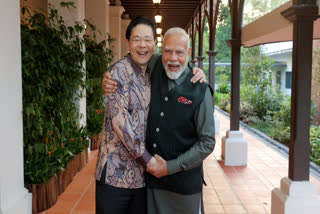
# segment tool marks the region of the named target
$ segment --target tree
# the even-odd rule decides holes
[[[219,10],[218,18],[217,19],[216,32],[215,49],[218,53],[216,56],[216,62],[230,62],[231,60],[231,50],[227,43],[225,42],[230,39],[231,39],[231,21],[229,8],[228,4],[221,2]]]
[[[266,14],[270,12],[276,8],[287,2],[287,0],[277,0],[279,1],[271,0],[248,0],[246,1],[245,2],[244,8],[243,21],[244,25],[246,25],[252,22]]]
[[[258,46],[250,48],[242,49],[242,53],[241,86],[241,101],[244,107],[245,103],[251,107],[252,107],[251,111],[255,112],[258,118],[262,119],[266,116],[268,112],[279,110],[281,102],[283,98],[278,90],[271,89],[271,83],[270,72],[272,68],[273,62],[270,58],[263,54],[261,48]]]

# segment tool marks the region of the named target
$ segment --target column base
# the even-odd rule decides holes
[[[219,118],[218,118],[216,113],[214,113],[214,117],[215,127],[215,132],[216,134],[220,134],[220,122]]]
[[[247,164],[248,150],[248,145],[247,141],[243,138],[243,134],[239,131],[232,131],[230,130],[226,132],[226,137],[225,135],[222,139],[221,150],[222,154],[221,155],[224,160],[225,160],[224,165],[229,166],[246,166]]]
[[[23,189],[23,190],[19,196],[18,194],[15,201],[8,201],[8,204],[4,204],[4,203],[0,201],[0,213],[3,214],[18,214],[16,213],[23,214],[31,214],[32,212],[32,194],[28,192],[28,190],[24,188]]]
[[[317,188],[314,184],[308,181],[293,181],[287,177],[281,179],[281,183],[280,188],[276,188],[272,191],[271,204],[271,214],[300,214],[304,213],[309,214],[319,214],[320,206],[320,197],[318,193]]]

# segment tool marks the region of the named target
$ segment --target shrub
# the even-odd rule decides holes
[[[87,92],[86,96],[87,100],[87,125],[88,133],[90,136],[98,134],[102,129],[103,122],[104,118],[104,111],[105,107],[104,102],[104,96],[102,90],[102,80],[104,72],[107,70],[108,66],[111,62],[113,56],[111,49],[107,48],[107,44],[110,44],[111,40],[110,36],[108,36],[108,40],[100,42],[99,44],[94,40],[88,37],[85,37],[86,51],[85,55],[86,61],[86,71],[87,76],[86,85]],[[90,25],[94,31],[95,26]]]
[[[268,112],[272,112],[276,111],[280,109],[281,103],[284,98],[284,94],[283,96],[279,91],[270,90],[272,89],[266,90],[260,90],[254,87],[255,86],[246,85],[242,85],[240,91],[241,102],[243,103],[247,103],[252,109],[252,110],[259,119],[264,120],[264,116],[266,116]],[[244,106],[244,104],[241,105]]]
[[[84,27],[81,23],[77,23],[73,26],[66,26],[62,18],[58,15],[58,11],[54,9],[50,9],[48,17],[41,13],[36,13],[25,18],[21,24],[22,66],[23,108],[24,157],[24,162],[25,182],[34,184],[45,183],[59,170],[63,170],[66,165],[75,155],[83,150],[88,144],[86,127],[79,127],[79,121],[80,116],[77,106],[78,101],[82,97],[81,90],[85,85],[82,65],[84,58],[83,48],[85,39],[81,36],[84,31]],[[28,13],[27,8],[22,8],[22,14]]]
[[[220,109],[230,112],[230,96],[229,94],[225,94],[217,92],[215,92],[215,105],[217,105]]]
[[[247,102],[240,102],[240,121],[241,119],[244,123],[249,124],[251,123],[259,120],[256,113],[251,105]]]
[[[228,76],[224,74],[223,73],[220,77],[219,84],[218,82],[218,87],[217,91],[220,93],[226,94],[230,94],[231,90],[228,80]]]

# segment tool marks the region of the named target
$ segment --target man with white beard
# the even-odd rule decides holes
[[[147,181],[148,214],[195,214],[204,213],[202,200],[203,174],[202,161],[213,151],[215,144],[215,137],[212,98],[210,90],[207,84],[195,83],[195,84],[190,81],[193,75],[190,67],[188,67],[188,62],[191,52],[189,45],[189,36],[182,28],[171,28],[166,33],[164,37],[164,44],[162,50],[162,60],[156,60],[152,73],[151,80],[151,98],[150,109],[148,117],[146,145],[147,150],[161,163],[156,170],[147,168],[146,183]]]

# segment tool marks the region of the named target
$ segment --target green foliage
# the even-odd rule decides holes
[[[231,60],[231,49],[228,45],[226,41],[231,39],[231,21],[229,8],[228,4],[224,4],[222,1],[220,4],[219,13],[217,19],[216,33],[215,42],[215,50],[219,51],[218,52],[216,56],[216,62],[230,62]]]
[[[250,103],[246,102],[240,102],[240,120],[247,124],[255,123],[260,122],[260,120],[257,116],[257,114],[255,110],[254,112],[254,108]]]
[[[88,133],[90,136],[98,134],[102,129],[103,122],[104,118],[104,114],[103,114],[105,106],[104,103],[104,96],[102,90],[102,79],[103,75],[111,62],[113,55],[111,49],[107,48],[107,44],[110,44],[111,39],[109,35],[107,41],[103,41],[98,44],[95,40],[85,37],[86,51],[85,57],[86,59],[87,82],[86,80],[87,85],[86,90],[87,88],[87,125]]]
[[[270,131],[270,137],[282,143],[283,144],[288,145],[290,141],[290,127],[286,126],[283,126],[283,123],[280,121],[275,121],[272,123],[273,125]]]
[[[240,94],[241,100],[240,106],[246,105],[241,103],[246,103],[252,108],[251,111],[255,112],[256,116],[263,120],[267,113],[276,111],[280,109],[280,106],[284,96],[279,91],[270,89],[266,90],[260,90],[250,85],[241,85]],[[240,117],[244,118],[244,114]]]
[[[315,102],[314,103],[314,110],[315,120],[311,121],[315,124],[320,125],[320,101],[319,103],[320,97],[320,43],[316,43],[317,45],[313,52],[313,64],[312,83],[312,98]]]
[[[245,3],[244,8],[243,21],[244,25],[246,25],[254,21],[259,18],[268,13],[274,9],[280,6],[288,1],[289,0],[276,0],[278,1],[272,0],[246,0]]]
[[[230,62],[231,60],[231,50],[227,43],[225,42],[230,39],[231,39],[231,22],[230,13],[228,5],[221,2],[220,5],[219,12],[217,20],[216,30],[215,45],[215,50],[219,52],[216,56],[216,62]],[[204,62],[208,62],[209,61],[209,57],[206,53],[209,49],[209,32],[208,21],[206,17],[204,28],[203,39],[203,56],[205,56]],[[197,58],[198,54],[199,40],[199,36],[197,32],[196,34],[195,41],[195,55]]]
[[[217,92],[215,92],[214,96],[215,102],[215,106],[216,104],[219,108],[228,112],[230,112],[230,96],[231,95]]]
[[[216,72],[215,77],[215,79],[218,83],[220,80],[222,76],[223,81],[225,77],[223,76],[227,76],[227,81],[230,82],[231,80],[231,67],[225,66],[218,66],[220,67],[216,67],[215,74]]]
[[[319,165],[320,165],[320,126],[312,126],[310,129],[310,154],[311,152],[310,158],[313,162]]]
[[[257,118],[257,120],[253,123],[249,123],[248,125],[252,128],[256,129],[264,133],[269,136],[270,136],[270,130],[272,126],[271,124],[265,121],[261,120]]]
[[[271,83],[270,72],[274,63],[272,59],[263,54],[261,48],[258,46],[250,48],[242,48],[242,62],[243,66],[241,71],[242,73],[242,78],[241,80],[244,85],[248,85],[253,86],[259,90],[267,90]]]
[[[269,113],[267,114],[272,116],[272,121],[269,122],[276,121],[280,121],[282,124],[282,126],[286,126],[288,127],[290,126],[291,116],[291,99],[289,96],[285,96],[280,104],[280,108],[276,110],[268,112]]]
[[[88,144],[86,128],[80,127],[78,120],[80,116],[77,107],[77,103],[82,96],[80,89],[85,86],[84,81],[84,75],[82,64],[85,56],[83,52],[84,46],[84,40],[81,36],[84,31],[84,27],[81,23],[77,23],[73,26],[66,26],[62,17],[58,15],[58,11],[54,9],[50,9],[48,18],[40,12],[28,17],[21,21],[22,66],[23,98],[23,122],[24,144],[24,159],[25,183],[42,183],[47,181],[58,171],[64,168],[67,163],[76,154],[83,150]],[[24,16],[28,10],[24,7],[22,10]],[[67,5],[72,6],[72,4],[64,3]]]
[[[205,52],[209,50],[210,50],[209,43],[209,31],[208,20],[206,16],[205,18],[205,22],[203,36],[203,56],[205,57],[204,62],[209,62],[209,57],[207,53]]]
[[[204,65],[203,67],[203,71],[205,75],[207,80],[209,80],[209,65]]]
[[[256,114],[258,118],[263,119],[267,112],[274,111],[278,110],[283,99],[283,96],[278,89],[272,89],[271,86],[270,72],[273,64],[273,61],[262,53],[260,47],[255,47],[247,49],[243,49],[243,53],[242,60],[243,65],[241,81],[241,90],[240,92],[241,102],[248,103]]]
[[[219,93],[230,94],[231,90],[230,86],[229,85],[228,76],[226,74],[222,74],[219,79],[218,86],[218,91]]]

